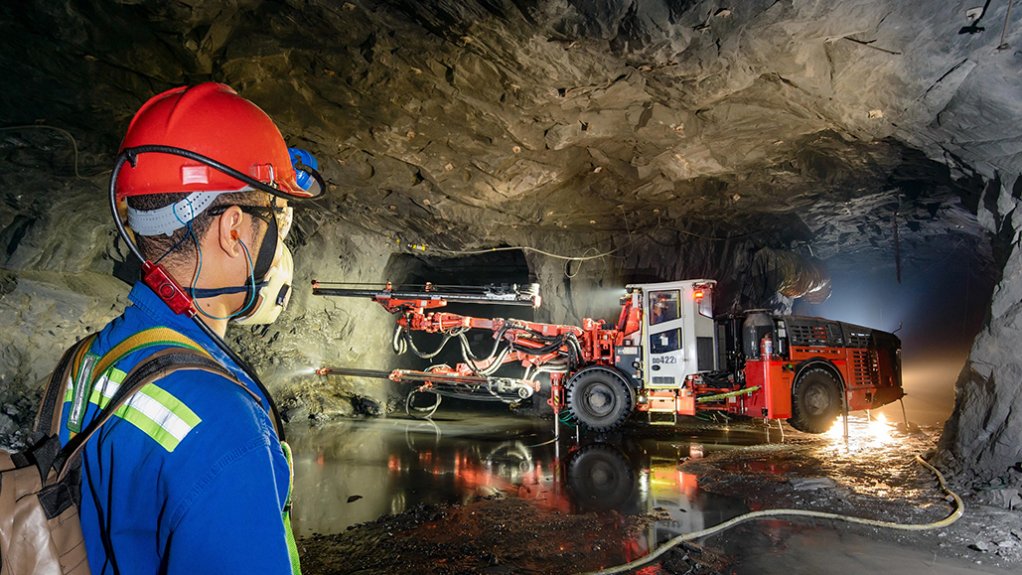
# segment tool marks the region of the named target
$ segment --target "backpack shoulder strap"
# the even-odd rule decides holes
[[[150,383],[165,377],[174,372],[183,370],[202,371],[219,375],[242,389],[258,402],[260,398],[220,364],[208,356],[190,349],[172,348],[157,352],[131,370],[109,403],[82,432],[73,437],[63,448],[53,464],[54,469],[58,471],[55,482],[61,481],[77,460],[87,442],[138,391]]]
[[[217,362],[205,348],[190,338],[168,327],[155,327],[138,332],[120,343],[110,350],[104,357],[99,359],[92,373],[97,378],[127,355],[140,349],[156,346],[170,346],[191,351],[208,359],[220,367],[228,379],[234,379],[233,375]],[[269,415],[276,433],[278,437],[283,438],[282,420],[272,397],[264,390],[267,395],[266,399],[269,406]],[[243,384],[244,390],[255,399],[256,403],[262,406],[263,400],[255,393]],[[243,371],[247,369],[243,366]]]
[[[176,331],[166,327],[154,327],[135,333],[116,345],[97,361],[93,372],[97,377],[104,373],[126,356],[141,349],[158,346],[169,346],[191,350],[196,353],[212,360],[212,356],[199,344],[190,338]]]
[[[164,327],[154,327],[133,334],[112,348],[89,367],[88,381],[75,382],[76,386],[81,385],[85,388],[84,395],[86,399],[96,381],[108,370],[130,353],[149,347],[166,346],[188,349],[212,359],[209,353],[193,340],[174,330]],[[61,419],[60,398],[70,377],[84,377],[80,374],[83,361],[93,342],[99,334],[91,334],[66,352],[53,373],[45,391],[35,423],[35,431],[52,435],[58,433]]]
[[[51,375],[48,383],[45,388],[35,420],[33,428],[35,432],[49,435],[56,434],[59,426],[60,412],[57,408],[71,374],[76,373],[86,352],[88,351],[98,334],[94,333],[87,336],[66,350]]]

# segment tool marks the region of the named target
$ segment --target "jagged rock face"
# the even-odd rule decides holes
[[[0,65],[14,82],[0,93],[1,239],[6,251],[1,306],[3,380],[29,386],[45,375],[48,357],[116,312],[125,292],[104,279],[124,256],[105,220],[104,176],[130,115],[152,94],[175,85],[208,80],[224,81],[261,106],[277,121],[289,142],[312,150],[335,189],[330,198],[298,213],[294,241],[299,287],[312,278],[384,281],[390,257],[424,243],[431,258],[462,257],[462,250],[501,245],[532,247],[585,259],[567,263],[535,252],[524,253],[530,273],[541,281],[548,306],[536,318],[572,322],[583,316],[606,317],[614,299],[580,294],[611,293],[626,282],[711,277],[721,281],[721,305],[791,304],[763,290],[755,255],[768,248],[821,259],[835,272],[893,266],[900,261],[939,266],[951,245],[973,245],[974,268],[991,270],[1012,251],[1014,195],[989,183],[1011,181],[1022,169],[1017,125],[1022,113],[1020,9],[1007,16],[1001,2],[970,21],[966,4],[945,1],[669,2],[663,0],[398,2],[305,0],[270,2],[40,0],[0,5]],[[312,360],[381,365],[389,353],[386,317],[369,306],[313,297],[299,288],[289,312],[272,328],[238,333],[231,342],[292,388],[296,411],[347,413],[349,394],[372,396],[375,388],[355,380],[339,388],[294,376]],[[1000,390],[1018,382],[1005,372],[986,388]],[[1010,294],[1018,279],[1006,272],[997,293]],[[966,417],[959,437],[981,437]],[[972,388],[965,377],[961,405],[971,405]],[[80,153],[73,155],[66,134],[40,125],[69,130]],[[1008,332],[993,330],[983,337],[1001,342]],[[1004,467],[1007,453],[988,455]],[[50,330],[57,317],[76,318]]]
[[[1022,341],[1022,284],[1018,279],[1022,271],[1022,252],[1019,231],[1022,227],[1022,215],[1017,208],[1022,192],[1022,177],[992,187],[980,213],[983,224],[1004,240],[1005,251],[1000,254],[1004,264],[1001,279],[993,293],[989,321],[975,341],[969,359],[957,382],[955,411],[945,426],[940,446],[939,459],[953,470],[959,483],[985,486],[980,494],[991,503],[1015,509],[1022,509],[1022,422],[1018,415],[1022,409],[1022,360],[1017,342]]]
[[[1012,50],[996,51],[997,34],[958,35],[965,11],[947,2],[829,2],[793,5],[783,2],[746,2],[730,8],[707,2],[583,2],[319,3],[130,3],[114,11],[90,2],[44,2],[7,6],[5,35],[16,39],[2,63],[26,81],[17,92],[1,94],[0,104],[12,120],[60,119],[109,151],[138,104],[158,88],[209,78],[227,82],[267,109],[290,138],[324,157],[328,175],[342,187],[336,201],[346,220],[389,233],[399,240],[454,246],[516,240],[543,231],[618,242],[626,228],[655,232],[734,229],[787,241],[811,241],[824,258],[869,248],[870,233],[850,235],[835,217],[846,203],[871,198],[874,215],[891,219],[900,194],[906,219],[921,204],[952,212],[971,182],[953,183],[946,172],[905,147],[906,140],[960,172],[1016,169],[1007,124],[982,115],[1011,119],[1011,79],[1000,91],[988,89],[989,76],[1008,71],[1018,58]],[[1002,151],[980,154],[978,147],[996,148],[984,126],[1001,130]],[[977,72],[974,60],[996,69]],[[88,109],[87,121],[72,113]]]

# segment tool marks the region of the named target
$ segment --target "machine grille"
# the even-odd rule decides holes
[[[841,344],[841,338],[834,325],[825,321],[811,320],[797,320],[793,318],[787,322],[788,334],[792,345],[807,346],[832,346]]]
[[[848,347],[858,347],[865,348],[869,346],[871,342],[871,335],[869,332],[865,332],[849,329],[846,325],[845,333]]]
[[[873,354],[867,350],[857,350],[852,353],[852,367],[853,377],[856,385],[875,385],[878,383],[877,378],[877,367],[873,360]]]

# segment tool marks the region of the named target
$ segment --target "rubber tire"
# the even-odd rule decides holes
[[[810,368],[799,376],[792,391],[792,416],[788,421],[793,428],[804,432],[818,434],[827,432],[843,411],[840,384],[828,370],[820,368]]]
[[[632,412],[634,405],[634,393],[620,376],[609,369],[598,367],[591,367],[576,373],[568,382],[566,394],[566,408],[577,422],[596,432],[606,432],[618,428]]]
[[[579,511],[586,512],[598,512],[612,510],[621,510],[636,492],[636,477],[634,471],[626,458],[615,448],[605,444],[594,444],[583,448],[572,458],[567,468],[568,484],[572,499]]]

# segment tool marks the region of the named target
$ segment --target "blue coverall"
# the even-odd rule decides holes
[[[268,414],[268,401],[252,381],[190,319],[173,313],[147,286],[138,282],[128,296],[132,305],[102,330],[89,352],[100,356],[132,334],[151,327],[164,326],[192,338],[261,398],[262,406],[244,390],[217,375],[196,371],[178,371],[143,388],[88,442],[82,458],[82,500],[80,514],[92,574],[225,574],[242,573],[290,574],[292,569],[282,512],[289,493],[290,468]],[[152,347],[131,353],[99,379],[91,392],[83,426],[97,414],[132,367],[162,347]],[[62,412],[60,439],[65,444],[70,436],[67,426],[73,386],[68,387]]]

